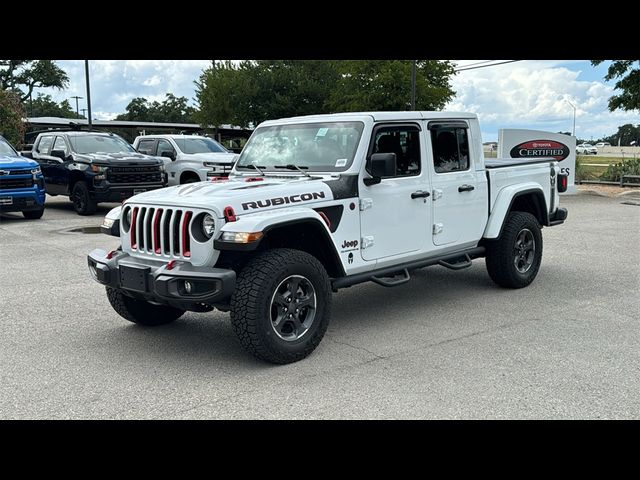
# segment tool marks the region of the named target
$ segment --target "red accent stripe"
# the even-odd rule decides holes
[[[265,179],[262,177],[249,177],[245,179],[245,182],[251,182],[262,181]]]
[[[138,209],[138,207],[134,207],[136,208],[133,208],[132,219],[130,226],[130,240],[132,250],[137,248],[136,228],[136,224]]]
[[[193,212],[188,211],[183,215],[182,226],[182,246],[183,256],[190,257],[190,238],[188,234],[188,224]]]
[[[331,228],[331,223],[329,219],[325,213],[323,212],[316,212],[320,215],[327,225],[330,230]]]
[[[159,222],[160,217],[164,209],[157,209],[154,217],[153,224],[153,244],[154,252],[157,254],[161,253],[160,239]]]

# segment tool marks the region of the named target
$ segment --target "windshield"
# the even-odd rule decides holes
[[[181,151],[186,154],[211,153],[228,153],[228,151],[221,145],[217,142],[209,138],[203,137],[205,138],[174,138],[175,142]]]
[[[0,155],[14,156],[18,156],[16,152],[4,138],[0,138]]]
[[[82,136],[69,135],[68,138],[74,151],[80,154],[103,153],[136,152],[127,142],[117,136],[91,135],[80,135]]]
[[[237,168],[242,168],[252,164],[269,170],[279,166],[294,165],[316,171],[344,171],[351,165],[364,127],[363,122],[328,122],[325,123],[282,125],[263,127],[256,130],[246,145],[237,163]]]

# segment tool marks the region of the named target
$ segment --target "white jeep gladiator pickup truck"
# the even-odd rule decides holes
[[[108,298],[115,311],[128,320],[145,326],[173,322],[187,311],[207,312],[215,308],[230,312],[232,325],[243,346],[256,357],[275,363],[289,363],[305,358],[316,348],[326,331],[330,317],[332,292],[369,280],[388,288],[409,282],[411,271],[436,264],[456,270],[470,266],[474,258],[484,257],[489,275],[500,287],[523,288],[534,280],[542,262],[542,227],[562,224],[568,215],[559,205],[559,192],[566,190],[567,181],[553,158],[485,160],[477,115],[426,111],[333,114],[273,120],[258,125],[228,178],[171,187],[135,195],[105,217],[102,230],[121,237],[121,247],[114,251],[93,250],[87,257],[91,276],[106,287]]]

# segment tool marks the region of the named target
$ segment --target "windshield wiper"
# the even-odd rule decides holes
[[[260,169],[263,168],[267,168],[263,166],[259,167],[253,164],[249,164],[247,165],[243,165],[239,167],[244,168],[246,168],[253,169],[260,173],[263,176],[265,176],[265,173]]]
[[[304,169],[308,169],[308,167],[304,166],[297,166],[293,164],[288,164],[283,166],[281,165],[275,165],[274,168],[281,168],[291,170],[296,170],[300,172],[306,176],[310,178],[313,178],[308,173],[303,170]]]

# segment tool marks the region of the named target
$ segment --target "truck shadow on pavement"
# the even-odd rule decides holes
[[[332,317],[327,334],[310,359],[301,362],[315,361],[329,353],[323,349],[330,341],[327,337],[338,339],[356,333],[362,345],[374,344],[382,328],[387,329],[390,322],[400,331],[406,331],[408,324],[422,322],[438,327],[438,322],[446,322],[441,313],[456,308],[469,311],[477,307],[477,297],[486,297],[488,292],[509,294],[508,290],[501,289],[493,284],[486,273],[483,260],[479,260],[470,268],[462,272],[451,272],[445,269],[433,268],[413,272],[411,282],[396,288],[385,288],[369,283],[342,290],[333,296]],[[213,369],[221,371],[260,370],[277,367],[254,358],[243,350],[232,329],[228,313],[216,311],[204,314],[186,313],[181,319],[169,325],[151,328],[130,324],[114,314],[103,320],[111,325],[101,335],[111,351],[108,355],[114,355],[129,363],[139,362],[140,356],[146,357],[150,365],[161,364],[168,368],[171,363],[190,372],[209,372]],[[119,320],[125,323],[118,325]]]

